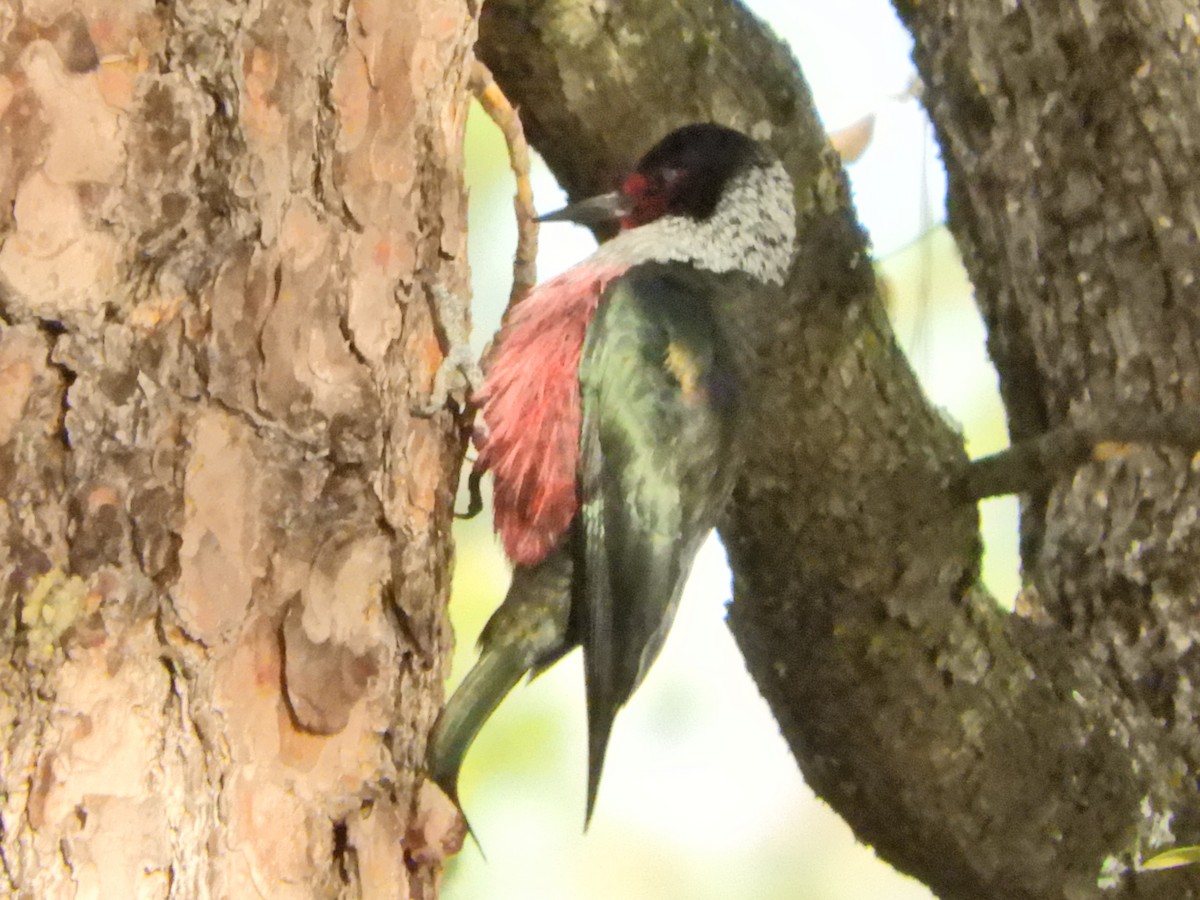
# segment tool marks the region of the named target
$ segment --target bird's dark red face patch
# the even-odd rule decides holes
[[[621,229],[628,229],[640,226],[656,220],[665,214],[670,206],[670,196],[669,185],[662,179],[635,172],[627,177],[622,184],[620,192],[627,201],[627,211],[620,219]]]

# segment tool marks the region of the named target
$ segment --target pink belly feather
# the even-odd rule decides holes
[[[508,557],[516,564],[531,565],[540,562],[561,539],[578,510],[577,480],[581,415],[578,369],[586,331],[607,283],[622,273],[623,267],[599,267],[583,263],[540,285],[511,311],[492,350],[481,390],[475,396],[484,422],[476,441],[479,452],[477,468],[493,473],[494,523]]]

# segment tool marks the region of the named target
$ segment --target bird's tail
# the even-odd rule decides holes
[[[465,756],[481,729],[508,693],[526,673],[537,673],[557,659],[577,643],[569,632],[570,585],[573,565],[568,551],[561,548],[537,566],[516,568],[505,602],[496,610],[480,636],[480,657],[451,697],[431,731],[426,757],[427,776],[462,810],[458,795],[458,779]]]
[[[584,829],[588,828],[594,811],[601,775],[618,705],[614,703],[596,702],[588,702],[588,773],[587,796]]]
[[[428,777],[452,800],[467,824],[468,831],[475,838],[458,797],[458,780],[465,756],[484,724],[506,696],[529,669],[525,654],[518,648],[497,647],[484,652],[466,676],[442,711],[431,733],[426,757]]]

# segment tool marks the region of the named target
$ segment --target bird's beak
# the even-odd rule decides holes
[[[561,209],[538,217],[537,222],[568,221],[587,226],[596,226],[615,222],[628,213],[626,201],[619,191],[609,193],[589,198],[569,205]]]

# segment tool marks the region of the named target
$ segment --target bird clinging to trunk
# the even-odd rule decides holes
[[[591,818],[612,723],[661,650],[693,559],[728,500],[737,469],[739,415],[751,365],[735,312],[747,302],[775,303],[795,253],[794,188],[780,162],[765,146],[731,129],[710,123],[678,128],[649,151],[617,190],[542,218],[587,224],[618,223],[621,231],[584,261],[537,287],[510,312],[489,354],[483,385],[474,399],[480,415],[477,470],[492,473],[495,526],[515,570],[507,596],[482,631],[479,660],[447,704],[430,738],[429,775],[457,804],[457,780],[464,754],[488,717],[522,676],[542,671],[579,644],[583,647],[589,734],[587,821]]]

